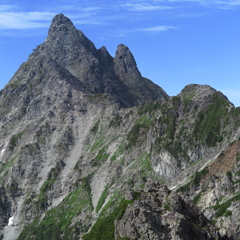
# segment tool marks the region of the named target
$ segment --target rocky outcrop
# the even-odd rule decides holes
[[[164,189],[157,187],[155,183],[152,187],[148,188],[146,192],[133,192],[135,199],[132,204],[129,204],[121,219],[116,224],[115,235],[115,239],[131,239],[135,240],[140,239],[176,239],[189,240],[196,239],[203,240],[211,239],[213,240],[222,239],[219,234],[215,226],[190,202],[186,202],[175,193],[168,190],[167,188]]]

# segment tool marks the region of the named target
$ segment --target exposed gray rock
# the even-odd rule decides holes
[[[147,189],[148,193],[142,192],[134,193],[137,195],[137,199],[131,204],[129,204],[123,216],[116,224],[115,236],[117,240],[123,238],[136,240],[139,239],[177,239],[188,240],[197,239],[201,240],[210,239],[221,239],[216,227],[208,221],[200,211],[191,203],[187,203],[175,193],[171,192],[166,189],[157,188],[155,187]]]

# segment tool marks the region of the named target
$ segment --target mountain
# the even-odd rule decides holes
[[[46,40],[34,50],[26,62],[22,64],[11,80],[0,93],[0,239],[92,239],[192,239],[239,239],[239,216],[240,208],[239,199],[240,181],[239,166],[240,109],[233,106],[224,95],[209,86],[193,84],[186,86],[177,96],[169,97],[163,89],[142,76],[129,49],[123,45],[119,45],[114,58],[107,52],[105,46],[97,50],[94,45],[81,31],[77,30],[69,19],[60,13],[53,20]]]

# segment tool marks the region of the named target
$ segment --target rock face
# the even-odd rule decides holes
[[[110,56],[105,47],[96,50],[94,45],[81,31],[77,30],[69,19],[62,14],[54,18],[46,41],[37,47],[26,62],[22,64],[8,84],[0,93],[0,239],[9,240],[20,239],[82,239],[86,240],[129,239],[239,239],[239,158],[240,110],[232,105],[224,95],[209,86],[192,84],[185,87],[179,95],[170,97],[158,86],[142,76],[130,51],[125,45],[119,45],[115,57]]]
[[[174,192],[170,192],[167,188],[160,188],[155,185],[147,189],[147,192],[134,192],[136,198],[133,203],[128,205],[124,214],[120,220],[116,224],[115,236],[118,236],[117,239],[135,239],[133,240],[142,239],[180,239],[184,240],[201,239],[222,239],[219,234],[216,228],[191,202],[186,202]]]
[[[112,95],[122,106],[127,107],[135,105],[144,102],[168,97],[166,93],[158,86],[143,78],[137,68],[134,58],[128,48],[123,45],[119,45],[115,58],[112,58],[104,46],[98,50],[97,50],[92,42],[80,31],[75,28],[71,21],[62,14],[60,14],[53,19],[48,36],[44,43],[38,47],[30,57],[30,60],[39,62],[40,58],[47,58],[54,62],[55,66],[62,75],[67,75],[66,79],[73,78],[76,85],[80,85],[88,92],[95,94],[101,94],[106,93]]]

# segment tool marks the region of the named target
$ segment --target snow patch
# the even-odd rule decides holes
[[[14,216],[13,216],[11,217],[10,217],[8,222],[8,226],[11,226],[13,224]]]
[[[2,149],[1,153],[1,157],[2,157],[6,149]]]

